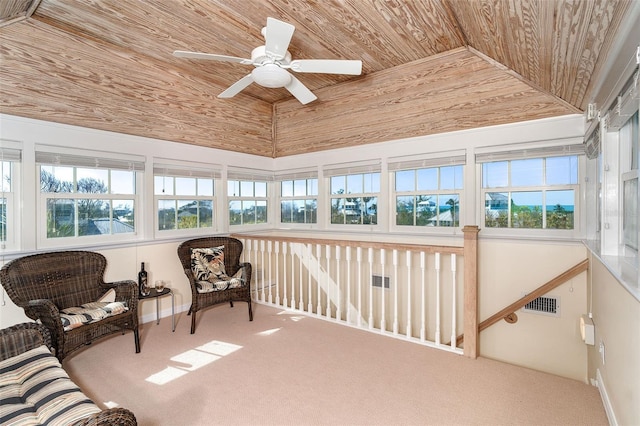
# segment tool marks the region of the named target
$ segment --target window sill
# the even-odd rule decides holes
[[[617,255],[602,255],[595,241],[591,240],[587,240],[583,242],[587,248],[604,264],[607,269],[617,280],[636,300],[640,302],[640,273],[638,269],[638,255],[629,256]]]

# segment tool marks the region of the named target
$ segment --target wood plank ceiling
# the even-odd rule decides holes
[[[158,0],[150,1],[128,0],[8,0],[0,18],[0,40],[0,112],[8,114],[271,157],[275,157],[581,112],[585,109],[631,0]],[[249,58],[252,49],[265,43],[260,31],[269,16],[294,24],[296,28],[289,49],[294,59],[362,59],[363,76],[299,73],[298,77],[319,99],[303,106],[284,89],[266,89],[254,83],[232,99],[218,99],[217,95],[252,70],[251,66],[225,62],[188,60],[172,57],[172,50],[189,50]],[[22,20],[7,15],[21,16],[15,7],[28,11]]]

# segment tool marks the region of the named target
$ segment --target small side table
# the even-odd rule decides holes
[[[155,298],[156,302],[156,310],[157,324],[159,324],[159,298],[167,295],[171,295],[172,305],[172,331],[175,332],[175,316],[174,299],[174,295],[171,288],[165,287],[162,291],[158,292],[155,288],[151,288],[149,294],[145,296],[138,294],[138,300],[141,301],[149,299]]]

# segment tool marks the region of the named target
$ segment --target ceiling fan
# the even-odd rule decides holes
[[[291,54],[287,50],[296,26],[268,17],[266,26],[261,30],[265,40],[265,45],[253,49],[250,59],[214,54],[175,50],[172,55],[183,58],[213,60],[238,63],[255,67],[252,72],[241,79],[220,94],[218,98],[229,98],[234,96],[253,82],[268,88],[285,88],[304,105],[318,98],[310,90],[288,71],[307,73],[316,73],[360,75],[363,63],[359,60],[322,60],[314,59],[292,60]]]

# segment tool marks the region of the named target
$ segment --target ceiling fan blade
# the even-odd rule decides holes
[[[218,95],[218,98],[231,98],[250,85],[254,81],[250,73],[248,75],[239,80],[227,89]]]
[[[319,73],[337,74],[360,75],[362,71],[362,61],[358,60],[293,60],[289,66],[289,68],[296,72]]]
[[[286,55],[287,50],[296,26],[280,21],[276,19],[268,17],[267,20],[267,25],[264,31],[266,53],[274,59],[283,59]]]
[[[229,56],[205,53],[185,51],[176,50],[173,53],[174,56],[182,58],[196,59],[213,60],[238,63],[249,65],[252,64],[252,60],[248,59],[241,58]]]
[[[302,104],[306,104],[313,101],[317,99],[317,98],[308,88],[292,75],[291,80],[285,87],[288,91],[298,99]]]

